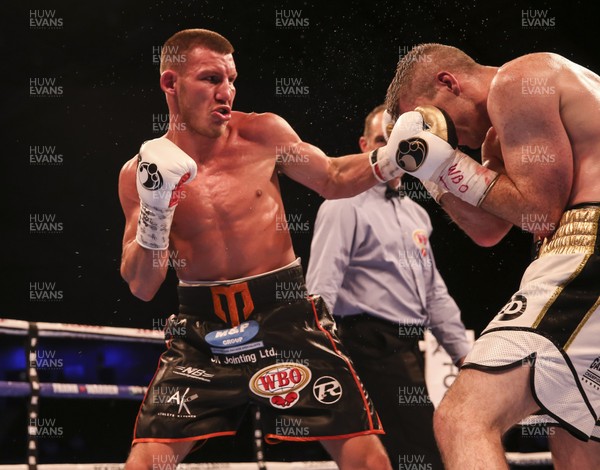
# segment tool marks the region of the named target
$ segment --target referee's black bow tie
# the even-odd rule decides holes
[[[386,189],[385,194],[385,198],[388,200],[397,197],[403,198],[405,195],[402,185],[399,188],[395,189],[388,187]]]

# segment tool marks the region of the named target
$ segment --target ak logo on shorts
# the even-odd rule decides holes
[[[338,380],[330,376],[323,376],[316,380],[313,386],[313,395],[318,401],[324,404],[333,404],[340,400],[342,393],[342,387]]]
[[[416,170],[421,166],[424,161],[428,151],[428,146],[425,140],[417,137],[402,140],[399,144],[396,154],[396,161],[400,167],[406,171],[411,172]]]
[[[511,298],[507,304],[500,310],[498,318],[499,321],[508,321],[513,320],[517,318],[522,315],[525,311],[527,306],[527,300],[525,296],[521,294],[514,294]]]
[[[195,415],[192,415],[188,406],[188,403],[198,398],[198,394],[196,393],[189,395],[190,389],[188,386],[185,391],[181,394],[179,389],[171,396],[167,399],[167,403],[172,404],[178,407],[177,416],[181,416],[184,410],[187,416],[195,417]]]
[[[251,391],[257,395],[268,399],[273,407],[283,409],[293,406],[299,399],[299,392],[310,382],[312,375],[309,368],[297,363],[278,363],[266,367],[255,373],[250,380],[249,385]]]
[[[212,346],[221,348],[240,345],[246,343],[256,336],[259,330],[259,324],[253,320],[244,322],[230,329],[217,330],[209,333],[205,336],[205,341]]]
[[[139,180],[143,187],[147,189],[152,191],[160,189],[163,185],[163,177],[159,171],[157,165],[153,163],[146,162],[142,162],[140,157],[138,157],[138,176]]]

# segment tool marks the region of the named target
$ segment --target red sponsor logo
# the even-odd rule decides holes
[[[291,392],[284,396],[280,396],[278,395],[271,397],[270,401],[273,406],[281,409],[289,407],[296,403],[298,401],[299,397],[298,393],[294,392]]]

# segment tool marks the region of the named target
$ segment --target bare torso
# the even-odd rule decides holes
[[[295,258],[290,235],[285,222],[285,214],[276,171],[276,145],[261,137],[256,128],[262,119],[261,115],[249,115],[241,113],[233,113],[223,145],[217,154],[197,157],[193,156],[198,165],[198,174],[192,182],[184,186],[181,199],[176,209],[172,227],[169,253],[180,280],[193,281],[225,280],[263,273],[289,264]],[[128,171],[132,173],[130,191],[135,191],[134,176],[136,162],[134,158],[128,165]]]

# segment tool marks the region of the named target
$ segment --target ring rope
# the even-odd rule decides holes
[[[100,339],[137,342],[164,342],[164,332],[156,330],[61,323],[37,322],[0,318],[0,334],[6,334],[28,336],[28,382],[0,381],[0,396],[31,396],[27,406],[30,420],[28,430],[28,463],[21,465],[0,465],[0,470],[124,470],[124,464],[116,463],[76,464],[37,464],[37,448],[35,422],[30,421],[37,418],[39,397],[52,397],[101,399],[105,398],[124,399],[142,399],[148,387],[133,385],[88,384],[58,383],[40,383],[37,375],[35,350],[39,337],[60,337],[90,339]],[[178,464],[177,470],[199,470],[216,469],[251,470],[262,469],[264,464],[270,470],[310,469],[315,470],[334,470],[338,468],[333,461],[319,461],[315,462],[276,462],[218,463]],[[522,453],[518,452],[506,452],[507,461],[512,465],[524,466],[551,465],[552,460],[549,452]]]

